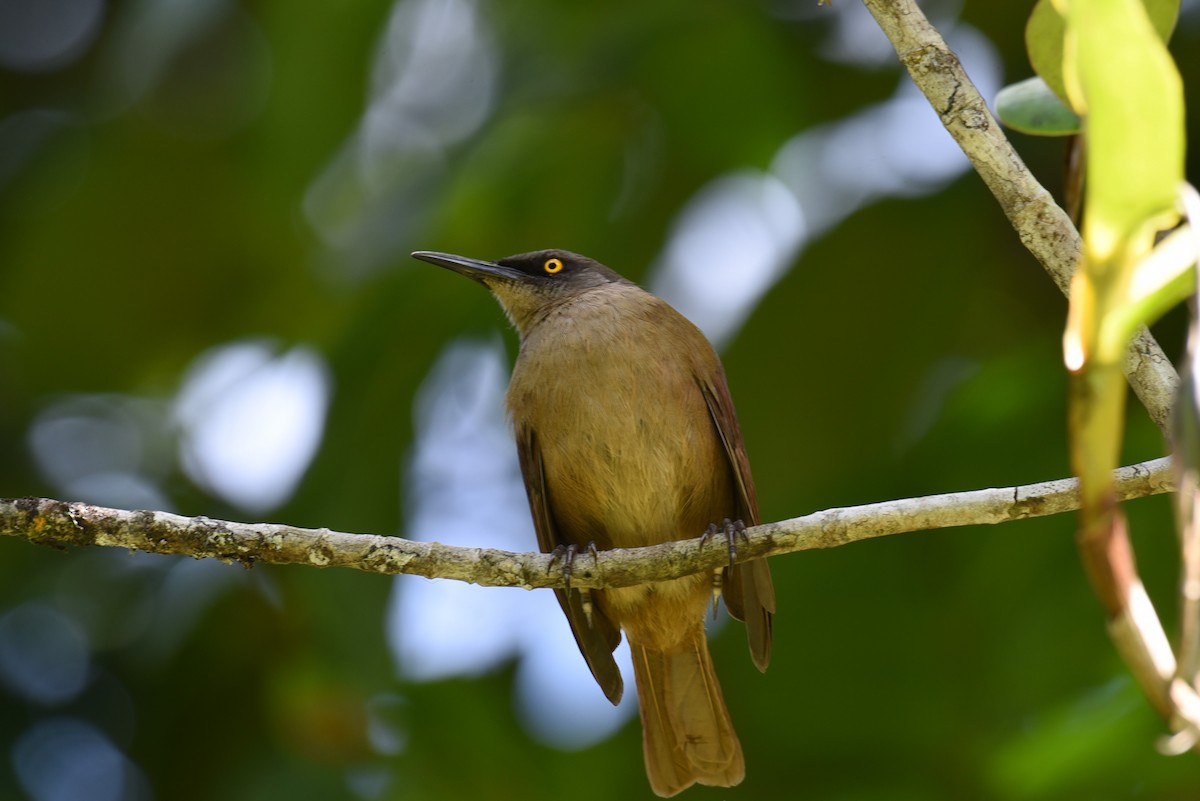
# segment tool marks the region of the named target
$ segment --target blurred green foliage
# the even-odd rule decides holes
[[[207,15],[154,71],[144,62],[145,84],[134,97],[115,91],[139,4],[112,3],[77,58],[54,68],[0,70],[0,125],[39,109],[65,115],[36,147],[0,149],[0,495],[54,495],[55,487],[34,462],[28,433],[39,413],[67,394],[133,395],[167,404],[192,361],[207,349],[250,336],[313,347],[330,365],[333,392],[320,449],[296,492],[268,517],[294,524],[437,538],[438,532],[405,532],[402,481],[416,388],[448,340],[507,328],[487,293],[406,258],[408,249],[442,249],[488,258],[550,245],[578,250],[642,280],[689,197],[728,170],[765,169],[788,138],[888,97],[904,77],[892,60],[865,67],[826,58],[836,10],[781,3],[666,2],[622,5],[525,0],[481,5],[500,63],[493,113],[471,134],[443,148],[436,169],[406,191],[368,253],[333,247],[314,229],[305,198],[338,157],[371,100],[371,66],[393,10],[389,2],[192,4]],[[765,676],[751,668],[740,632],[724,630],[712,648],[748,763],[741,788],[689,790],[688,798],[941,799],[1191,799],[1200,796],[1200,762],[1155,753],[1160,725],[1126,678],[1077,561],[1069,516],[999,526],[908,535],[773,561],[779,599],[774,662]],[[39,703],[0,683],[0,798],[25,798],[12,749],[33,724],[70,715],[93,723],[145,777],[118,799],[648,798],[636,720],[603,744],[569,753],[538,744],[524,733],[512,708],[511,670],[425,684],[400,678],[383,636],[390,579],[314,569],[210,565],[117,553],[62,553],[0,540],[0,615],[36,602],[72,616],[92,644],[87,688],[67,703]],[[1066,475],[1065,385],[1059,346],[1066,304],[1020,243],[978,180],[967,174],[937,193],[871,204],[812,241],[723,351],[767,520],[890,498],[1038,481]],[[1170,626],[1176,566],[1168,507],[1163,498],[1134,502],[1128,511],[1147,583]],[[1028,75],[1022,37],[1026,6],[934,3],[934,20],[958,14],[992,41],[1009,76]],[[249,517],[170,466],[158,478],[176,512],[217,517]],[[1193,101],[1200,72],[1200,14],[1183,16],[1171,44]],[[1036,174],[1057,191],[1062,143],[1018,137],[1017,145]],[[1127,461],[1161,455],[1161,437],[1136,406],[1129,413]],[[168,581],[194,575],[210,590],[189,607],[148,604]],[[1157,332],[1170,353],[1181,345],[1180,320],[1168,316]],[[382,724],[400,740],[384,748],[369,727]],[[335,206],[347,214],[364,199],[347,190]]]

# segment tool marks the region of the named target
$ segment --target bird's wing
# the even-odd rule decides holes
[[[584,607],[580,590],[555,589],[555,593],[568,620],[579,648],[597,682],[606,696],[614,705],[619,702],[623,692],[623,681],[612,654],[620,641],[620,631],[594,603],[591,608],[590,618]],[[535,432],[528,426],[518,428],[516,435],[520,463],[540,549],[546,554],[566,545],[559,535],[547,491],[542,459]]]
[[[770,660],[772,637],[772,619],[776,606],[772,580],[766,560],[754,560],[725,568],[722,591],[728,610],[733,617],[746,623],[749,646],[753,662],[761,670],[765,670]],[[736,492],[737,512],[741,521],[749,527],[760,523],[755,488],[736,413],[724,378],[719,373],[716,381],[697,379],[726,454]]]

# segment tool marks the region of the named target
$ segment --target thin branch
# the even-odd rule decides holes
[[[166,554],[181,554],[241,563],[306,564],[321,567],[348,567],[369,572],[453,579],[487,586],[564,587],[561,561],[550,555],[453,546],[389,537],[299,528],[278,524],[248,524],[148,511],[127,511],[47,499],[0,500],[0,534],[58,547],[99,545]],[[825,510],[798,518],[752,527],[737,543],[737,561],[841,545],[904,532],[997,523],[1068,512],[1078,508],[1078,482],[1071,478],[1029,485],[946,494]],[[727,563],[728,553],[723,535],[706,540],[698,538],[638,549],[619,549],[575,556],[572,586],[595,588],[629,586],[718,568]],[[1169,459],[1163,458],[1119,469],[1114,473],[1120,501],[1174,490]]]
[[[1023,163],[957,58],[913,0],[864,0],[864,3],[894,47],[901,62],[1001,206],[1026,248],[1037,258],[1063,293],[1068,295],[1070,281],[1081,252],[1081,237],[1069,218]],[[1158,427],[1167,433],[1179,378],[1168,358],[1146,328],[1141,328],[1131,343],[1124,366],[1128,381]]]

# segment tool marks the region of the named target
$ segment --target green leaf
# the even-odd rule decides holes
[[[1119,360],[1136,319],[1125,313],[1132,302],[1131,291],[1136,266],[1151,252],[1156,232],[1174,223],[1176,195],[1183,178],[1185,144],[1182,81],[1171,57],[1140,0],[1063,0],[1067,14],[1064,78],[1072,109],[1082,110],[1087,121],[1088,145],[1087,188],[1084,225],[1084,274],[1091,290],[1072,296],[1072,319],[1066,338],[1105,363]],[[1075,306],[1090,297],[1085,306]]]
[[[1063,81],[1062,66],[1063,41],[1065,30],[1065,22],[1050,0],[1038,0],[1027,22],[1025,33],[1026,47],[1032,68],[1058,97],[1065,101],[1067,97]]]
[[[1143,0],[1146,11],[1154,28],[1163,42],[1168,42],[1172,34],[1180,12],[1181,0]]]
[[[1131,330],[1140,324],[1152,325],[1168,311],[1195,293],[1196,277],[1194,270],[1196,255],[1192,230],[1187,225],[1177,228],[1156,244],[1152,252],[1138,263],[1127,294],[1120,308],[1114,311],[1113,324],[1120,329]]]
[[[1068,80],[1074,108],[1085,107],[1088,121],[1089,149],[1087,215],[1096,224],[1092,244],[1103,257],[1114,241],[1135,236],[1140,229],[1144,236],[1163,223],[1164,215],[1173,213],[1178,187],[1182,180],[1185,148],[1182,81],[1169,54],[1138,0],[1075,0],[1069,5],[1068,24],[1075,41],[1075,81]],[[1148,249],[1149,241],[1139,252],[1129,254],[1137,260]]]
[[[1081,129],[1081,119],[1053,92],[1042,78],[1036,76],[1005,87],[996,95],[995,108],[998,117],[1008,127],[1026,134],[1045,136],[1063,136],[1078,133]]]
[[[1064,101],[1068,99],[1064,84],[1062,67],[1065,24],[1062,16],[1055,7],[1053,0],[1038,0],[1030,16],[1025,31],[1026,47],[1032,68],[1058,97]],[[1143,0],[1146,12],[1155,30],[1164,42],[1168,41],[1178,18],[1181,0]]]

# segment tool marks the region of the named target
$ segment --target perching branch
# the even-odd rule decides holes
[[[923,92],[946,127],[1001,206],[1026,248],[1037,258],[1063,293],[1068,294],[1070,279],[1081,256],[1081,237],[1065,212],[1025,166],[953,52],[913,0],[863,0],[865,5],[891,42],[915,84]],[[1124,367],[1129,382],[1154,422],[1166,433],[1179,379],[1174,367],[1146,328],[1140,329],[1129,347]]]
[[[453,579],[487,586],[564,587],[562,561],[550,555],[453,546],[381,536],[354,534],[265,523],[249,524],[147,511],[127,511],[47,499],[0,500],[0,535],[23,538],[37,543],[59,547],[99,545],[166,554],[182,554],[246,564],[305,564],[321,567],[346,567],[383,574],[408,574]],[[1078,482],[1071,478],[1028,485],[937,495],[828,510],[747,529],[746,538],[737,540],[737,562],[811,549],[829,548],[892,534],[971,525],[994,524],[1067,512],[1078,508]],[[571,585],[591,588],[618,587],[674,578],[723,566],[729,559],[723,534],[705,541],[700,538],[635,549],[613,549],[593,556],[583,551],[575,557]],[[1114,476],[1121,501],[1175,490],[1169,459],[1163,458],[1119,469]]]

